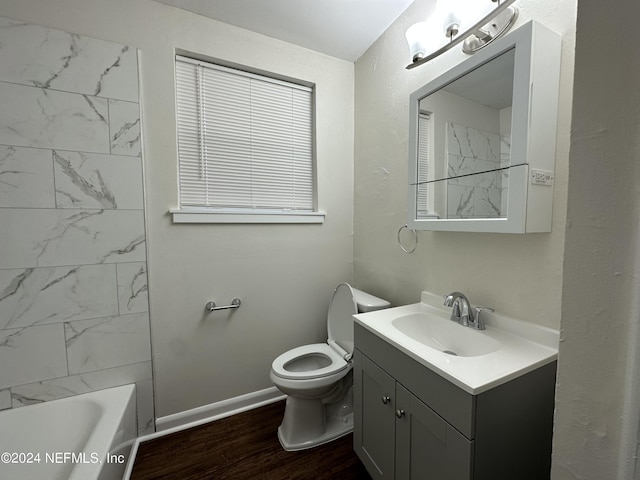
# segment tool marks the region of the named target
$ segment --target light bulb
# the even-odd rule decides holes
[[[442,20],[442,26],[444,29],[445,36],[448,38],[454,37],[460,30],[461,23],[461,19],[458,13],[459,12],[452,11],[444,13]]]
[[[426,55],[428,33],[428,26],[426,22],[420,22],[413,25],[407,30],[405,35],[408,43],[412,60],[414,62],[418,61]]]
[[[452,30],[463,31],[468,29],[496,8],[498,4],[491,0],[438,0],[434,14],[435,19],[441,24],[446,36],[451,37]]]

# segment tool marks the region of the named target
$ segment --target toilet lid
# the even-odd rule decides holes
[[[309,379],[318,378],[334,374],[348,367],[347,362],[333,349],[327,343],[320,343],[300,346],[283,353],[274,360],[272,364],[272,371],[279,377],[289,379]],[[328,365],[319,368],[302,370],[296,371],[295,369],[287,368],[287,365],[303,357],[318,355],[326,357]]]
[[[335,342],[348,353],[352,353],[354,340],[353,331],[353,320],[352,316],[358,313],[356,304],[351,286],[346,283],[340,283],[333,292],[330,302],[328,313],[327,325],[328,335],[328,343]]]

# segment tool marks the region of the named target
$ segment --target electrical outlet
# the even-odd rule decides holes
[[[536,169],[532,169],[531,174],[531,184],[549,186],[553,185],[553,172],[549,171]]]

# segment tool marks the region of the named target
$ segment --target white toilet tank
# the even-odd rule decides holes
[[[390,307],[389,302],[352,287],[346,283],[341,283],[336,288],[331,298],[327,321],[328,339],[327,343],[340,353],[350,357],[353,351],[354,340],[353,333],[353,320],[352,316],[357,313],[363,313]]]
[[[352,287],[353,294],[355,303],[356,303],[359,313],[364,313],[378,310],[390,307],[390,303],[387,301]]]

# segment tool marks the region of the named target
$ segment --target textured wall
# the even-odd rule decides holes
[[[427,0],[417,0],[356,63],[355,250],[355,279],[360,286],[396,304],[416,303],[422,290],[443,294],[456,290],[464,291],[474,304],[488,305],[507,315],[559,329],[565,215],[576,2],[535,1],[525,0],[518,2],[520,13],[515,28],[533,18],[563,36],[563,42],[552,233],[545,234],[514,235],[419,231],[416,253],[409,255],[402,253],[396,239],[398,229],[407,222],[409,94],[466,58],[458,47],[419,68],[404,70],[410,60],[404,34],[409,26],[428,17],[434,3]]]
[[[596,2],[579,2],[577,22],[575,76],[562,305],[562,337],[558,378],[553,479],[630,480],[640,478],[636,463],[638,456],[638,419],[640,412],[640,367],[638,360],[640,286],[638,220],[640,209],[640,93],[638,89],[640,82],[640,36],[634,26],[640,15],[640,3],[626,0],[613,5]]]
[[[16,407],[128,383],[137,382],[140,432],[153,430],[150,339],[147,288],[137,58],[135,48],[21,22],[0,18],[0,229],[0,408]]]

